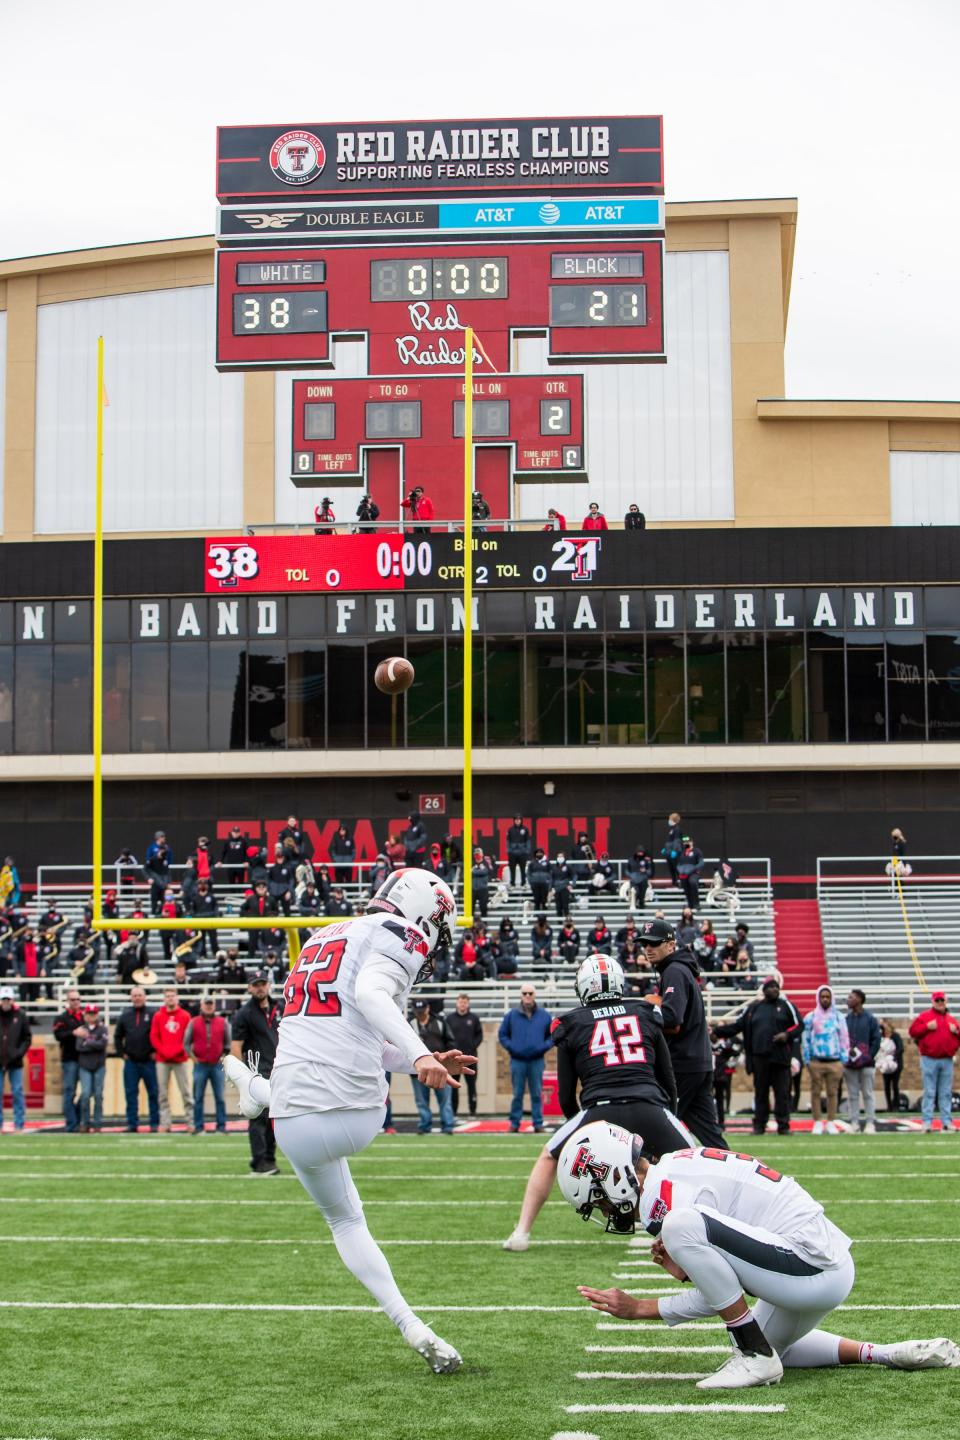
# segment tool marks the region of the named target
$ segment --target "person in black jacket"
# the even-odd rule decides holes
[[[249,837],[243,834],[239,825],[233,825],[222,848],[221,857],[217,865],[225,870],[226,883],[234,886],[241,885],[245,878],[247,858],[247,848],[250,843]]]
[[[283,846],[278,842],[275,847],[274,860],[267,873],[267,885],[268,893],[278,909],[286,916],[290,916],[296,884],[296,863],[284,850]]]
[[[486,917],[488,912],[490,882],[495,873],[494,867],[489,859],[485,856],[481,847],[475,847],[473,854],[473,860],[471,869],[473,902],[475,909],[481,916]]]
[[[779,1134],[790,1135],[790,1079],[794,1040],[802,1034],[802,1020],[791,1002],[782,997],[778,982],[771,976],[762,985],[762,998],[748,1005],[736,1021],[714,1027],[714,1035],[722,1039],[743,1035],[745,1070],[754,1079],[754,1101],[753,1134],[764,1135],[770,1114],[769,1093],[772,1086],[774,1094],[774,1111]]]
[[[435,1054],[447,1051],[454,1046],[445,1016],[433,1013],[430,1000],[420,998],[415,1001],[413,1026],[421,1043]],[[412,1082],[419,1118],[417,1134],[430,1134],[432,1126],[430,1099],[431,1093],[436,1097],[442,1133],[451,1134],[454,1128],[454,1114],[451,1097],[452,1087],[432,1091],[414,1076]]]
[[[552,958],[552,953],[553,930],[547,921],[545,915],[540,914],[530,932],[531,952],[531,959],[534,964],[548,963]]]
[[[236,1011],[232,1019],[231,1053],[244,1061],[260,1075],[269,1077],[272,1071],[277,1049],[282,1008],[270,995],[271,977],[267,969],[254,972],[249,985],[250,999]],[[268,1110],[264,1110],[258,1117],[248,1121],[248,1138],[251,1152],[250,1169],[256,1175],[272,1176],[280,1173],[276,1161],[276,1143]]]
[[[571,847],[570,860],[570,871],[572,883],[586,883],[592,865],[595,861],[596,857],[586,832],[578,832],[575,844]],[[558,855],[558,860],[564,858]]]
[[[247,896],[240,908],[240,916],[263,918],[276,915],[278,910],[275,901],[268,895],[266,880],[260,880],[255,884],[253,893]],[[253,957],[268,946],[270,933],[266,930],[252,930],[248,930],[248,954]]]
[[[14,1002],[13,988],[5,987],[0,990],[0,1107],[3,1099],[4,1077],[8,1077],[12,1096],[14,1125],[15,1131],[23,1132],[25,1123],[25,1105],[23,1085],[23,1063],[32,1041],[32,1032],[27,1016]]]
[[[655,1162],[663,1154],[694,1145],[694,1138],[676,1116],[676,1083],[659,1007],[624,995],[625,978],[621,967],[608,957],[595,953],[587,956],[577,973],[575,985],[580,1005],[554,1022],[551,1032],[557,1052],[558,1097],[567,1122],[548,1140],[529,1177],[517,1226],[503,1247],[511,1252],[527,1250],[532,1226],[552,1188],[560,1152],[576,1129],[600,1119],[642,1136],[643,1156]]]
[[[663,1022],[677,1083],[678,1099],[677,1114],[679,1119],[693,1131],[703,1145],[723,1149],[729,1148],[718,1123],[714,1095],[714,1060],[698,978],[700,971],[695,955],[687,950],[677,950],[673,927],[664,919],[654,919],[641,926],[640,941],[647,959],[659,974]]]
[[[541,912],[545,910],[551,885],[552,867],[546,859],[542,848],[537,848],[527,868],[527,879],[532,893],[534,910]]]
[[[356,527],[357,532],[363,532],[372,527],[380,516],[380,508],[369,493],[363,493],[356,512],[358,523]]]
[[[643,846],[638,846],[626,863],[626,878],[633,891],[633,907],[639,909],[644,908],[647,890],[653,878],[654,863]]]
[[[341,823],[330,844],[330,860],[334,867],[334,880],[339,886],[351,882],[356,854],[356,846],[345,825]]]
[[[557,947],[559,956],[565,963],[572,964],[578,963],[581,943],[580,933],[576,927],[571,916],[567,915],[557,938]]]
[[[301,827],[297,817],[292,814],[288,816],[286,825],[281,829],[277,838],[284,847],[285,852],[289,854],[294,860],[300,860],[308,857],[308,844],[305,832]]]
[[[683,845],[683,838],[681,818],[679,812],[671,812],[668,818],[668,827],[666,841],[660,852],[667,864],[671,877],[672,883],[679,889],[679,880],[676,863],[682,851]]]
[[[208,880],[200,878],[191,899],[188,912],[192,916],[205,919],[214,918],[220,915],[219,905],[216,896],[212,891]],[[196,957],[206,957],[207,953],[213,958],[219,948],[218,931],[199,931],[200,939],[193,952]]]
[[[482,1024],[478,1017],[470,1010],[470,996],[462,992],[456,999],[455,1012],[445,1017],[448,1031],[454,1046],[465,1054],[476,1057],[484,1038]],[[464,1074],[470,1115],[476,1115],[477,1109],[476,1074]],[[458,1113],[459,1090],[453,1089],[452,1094],[453,1115]]]
[[[154,1012],[147,1007],[145,990],[140,986],[134,986],[130,992],[131,1004],[120,1013],[114,1032],[114,1046],[117,1056],[123,1058],[123,1080],[126,1103],[127,1131],[137,1133],[139,1120],[139,1084],[143,1082],[147,1095],[150,1131],[157,1132],[159,1125],[158,1085],[154,1052],[150,1039],[151,1022]]]
[[[506,844],[510,884],[523,885],[526,881],[526,873],[531,854],[531,833],[529,827],[525,824],[521,815],[516,814],[507,833]]]
[[[625,531],[639,531],[644,530],[646,525],[645,516],[640,510],[636,503],[631,503],[624,517],[624,527]]]
[[[419,812],[411,812],[408,817],[408,826],[402,837],[405,851],[405,862],[407,866],[422,868],[425,864],[428,847],[428,836],[420,816]]]
[[[566,863],[564,855],[559,853],[556,861],[551,868],[551,880],[553,888],[555,906],[558,917],[569,915],[572,892],[573,880],[572,867]]]

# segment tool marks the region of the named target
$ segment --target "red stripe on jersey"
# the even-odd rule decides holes
[[[661,1183],[659,1193],[659,1198],[663,1203],[668,1211],[672,1208],[672,1181],[665,1179]]]
[[[551,1022],[549,1033],[552,1035],[560,1025],[562,1023],[560,1017],[555,1017]]]

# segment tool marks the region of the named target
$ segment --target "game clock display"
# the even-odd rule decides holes
[[[508,242],[501,238],[487,242],[394,246],[331,246],[324,249],[218,250],[216,263],[217,367],[221,369],[329,368],[334,364],[332,341],[339,336],[365,339],[369,374],[418,377],[464,372],[466,327],[475,330],[474,367],[477,375],[511,370],[511,339],[524,334],[548,334],[548,362],[599,361],[664,361],[662,239],[594,241]]]

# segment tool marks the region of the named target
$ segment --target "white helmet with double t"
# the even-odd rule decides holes
[[[580,965],[575,980],[575,991],[582,1005],[594,1004],[607,999],[618,999],[622,997],[625,986],[624,972],[619,962],[602,953],[596,952],[587,956]]]
[[[641,1190],[636,1170],[641,1158],[642,1138],[607,1121],[594,1121],[577,1129],[562,1148],[558,1164],[558,1180],[562,1195],[585,1221],[593,1219],[607,1230],[619,1233],[632,1233],[635,1228],[635,1213]]]
[[[368,912],[385,912],[401,916],[423,930],[428,939],[428,954],[431,958],[440,944],[451,944],[451,931],[456,922],[456,904],[450,887],[431,871],[413,867],[394,870],[378,889],[368,904]]]

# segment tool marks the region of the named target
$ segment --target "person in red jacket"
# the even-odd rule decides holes
[[[417,486],[401,501],[402,507],[410,510],[410,519],[419,522],[411,527],[413,534],[426,534],[431,532],[428,522],[435,518],[435,512],[432,500],[427,496],[421,486]]]
[[[566,530],[566,517],[553,507],[550,507],[547,512],[547,524],[542,528],[546,531],[554,530],[562,532]]]
[[[591,502],[589,505],[589,511],[583,522],[582,527],[583,531],[604,530],[608,530],[608,525],[605,516],[601,513],[597,502]]]
[[[225,1075],[220,1063],[221,1057],[229,1052],[232,1038],[230,1024],[224,1016],[216,1014],[214,996],[203,995],[200,1013],[190,1021],[184,1036],[185,1049],[194,1063],[193,1076],[194,1134],[204,1134],[204,1102],[207,1083],[211,1085],[214,1094],[216,1129],[218,1133],[226,1133],[226,1111],[224,1097]]]
[[[951,1110],[954,1057],[960,1047],[960,1025],[948,1010],[946,993],[939,990],[931,993],[931,1008],[916,1017],[909,1028],[910,1037],[918,1043],[924,1088],[922,1107],[923,1131],[930,1132],[935,1109],[939,1107],[943,1131],[953,1130]]]
[[[189,1012],[180,1005],[177,988],[170,987],[164,990],[164,1006],[154,1014],[151,1024],[150,1041],[156,1056],[160,1107],[160,1130],[169,1132],[171,1128],[171,1112],[169,1100],[169,1084],[172,1075],[181,1094],[185,1117],[190,1115],[190,1102],[186,1073],[187,1056],[184,1044],[184,1037],[191,1018]]]

